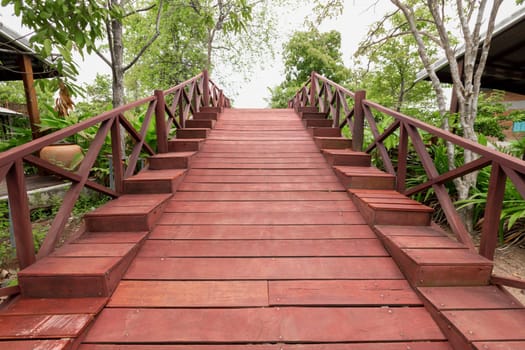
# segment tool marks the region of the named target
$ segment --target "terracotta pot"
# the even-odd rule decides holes
[[[55,165],[63,168],[72,170],[72,166],[77,167],[82,159],[83,155],[81,147],[75,144],[57,144],[44,147],[40,152],[40,158],[41,158]]]

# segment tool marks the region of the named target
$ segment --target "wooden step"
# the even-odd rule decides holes
[[[306,120],[326,120],[328,114],[324,112],[300,112],[301,119]]]
[[[457,242],[448,237],[441,234],[440,229],[435,228],[414,226],[405,228],[405,231],[418,231],[422,229],[426,232],[436,231],[435,236],[419,236],[414,234],[404,236],[396,235],[396,228],[391,235],[391,226],[386,225],[374,227],[385,246],[402,270],[410,283],[415,286],[450,286],[487,285],[492,271],[492,262],[467,249],[465,245]]]
[[[188,139],[203,138],[205,139],[209,135],[210,129],[206,128],[185,128],[183,129],[177,129],[176,132],[176,138],[181,139]]]
[[[202,112],[197,112],[193,114],[193,119],[196,120],[214,120],[214,121],[218,120],[218,113],[216,112],[208,112],[200,111]]]
[[[148,194],[146,195],[124,195],[117,199],[110,202],[103,206],[98,208],[84,216],[85,223],[88,231],[93,232],[121,231],[122,232],[145,231],[150,231],[153,227],[161,215],[172,194]]]
[[[187,170],[183,169],[176,169],[154,170],[145,169],[133,176],[124,180],[124,192],[128,194],[144,194],[167,193],[174,193],[182,182]]]
[[[151,170],[180,169],[185,169],[190,168],[191,162],[197,153],[198,152],[171,152],[167,153],[160,153],[155,155],[148,158],[149,166],[150,171]]]
[[[352,140],[344,137],[314,137],[314,141],[318,148],[322,150],[323,149],[347,149],[352,147]]]
[[[367,167],[371,167],[371,155],[364,152],[359,152],[348,149],[325,149],[321,151],[330,166],[348,166]]]
[[[333,123],[333,120],[325,119],[305,119],[307,120],[303,120],[303,123],[306,128],[315,127],[332,127]]]
[[[207,107],[201,106],[199,112],[204,112],[217,113],[221,113],[225,110],[224,109],[223,107],[213,107],[209,106]]]
[[[312,112],[310,113],[319,112],[318,107],[312,106],[302,106],[295,108],[295,110],[297,113],[306,112]]]
[[[215,125],[216,121],[212,119],[206,120],[208,119],[194,119],[192,120],[186,120],[185,123],[185,128],[204,128],[213,129]]]
[[[194,139],[171,139],[168,143],[168,152],[186,152],[199,151],[205,140],[205,138],[196,138]]]
[[[336,174],[345,188],[358,189],[394,189],[395,183],[395,176],[382,171],[374,167],[366,166],[338,166],[333,167]],[[363,156],[356,159],[356,162],[360,161],[364,163],[370,158]],[[347,159],[348,163],[351,160]]]
[[[91,297],[105,297],[110,296],[135,256],[143,241],[133,243],[101,243],[69,244],[57,250],[50,256],[40,259],[36,263],[21,271],[18,275],[21,293],[24,297],[41,298],[68,298]],[[118,233],[108,231],[107,235],[118,235]]]
[[[397,225],[420,226],[426,226],[430,225],[433,209],[409,198],[393,190],[375,190],[353,189],[348,190],[354,202],[369,225]]]
[[[495,286],[468,286],[466,287],[422,287],[418,288],[434,318],[454,347],[460,349],[502,349],[510,350],[524,349],[525,343],[525,333],[520,325],[525,321],[525,310],[522,305],[507,292]],[[514,341],[506,341],[510,339]]]
[[[310,135],[314,136],[329,137],[341,137],[341,132],[339,128],[327,127],[312,127],[307,129]]]

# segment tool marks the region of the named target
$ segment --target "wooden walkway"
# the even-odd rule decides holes
[[[492,264],[451,239],[430,223],[430,209],[392,190],[395,178],[370,166],[370,155],[349,150],[350,143],[313,111],[299,115],[291,110],[227,110],[215,121],[214,113],[202,113],[169,144],[172,152],[152,157],[149,169],[125,181],[125,195],[85,217],[89,233],[19,273],[23,297],[0,312],[0,349],[161,350],[372,350],[431,350],[476,349],[516,350],[525,348],[524,308],[501,289],[488,285]]]
[[[81,350],[120,349],[122,344],[135,344],[130,349],[209,349],[204,344],[223,344],[210,349],[377,349],[404,348],[436,350],[447,349],[445,338],[378,239],[364,221],[296,114],[291,111],[229,110],[221,116],[155,228],[133,262],[108,303],[85,338]],[[299,345],[311,343],[337,343],[330,345]],[[169,348],[165,344],[187,344]],[[363,345],[340,345],[349,342]]]

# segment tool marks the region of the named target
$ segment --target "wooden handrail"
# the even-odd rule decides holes
[[[355,150],[361,150],[361,142],[365,126],[370,129],[373,139],[369,145],[362,145],[368,154],[376,148],[386,170],[397,177],[397,191],[410,196],[430,188],[434,190],[450,226],[457,238],[473,251],[474,245],[464,225],[461,221],[446,188],[445,183],[488,166],[492,166],[482,234],[478,253],[486,258],[493,259],[497,243],[497,235],[506,181],[507,178],[515,185],[519,193],[525,198],[525,161],[474,142],[364,98],[364,92],[352,92],[340,85],[314,72],[307,82],[288,103],[290,108],[305,106],[318,106],[321,112],[327,112],[329,117],[334,120],[334,127],[343,127],[348,125],[353,139],[357,139]],[[421,130],[458,147],[470,150],[479,157],[475,160],[458,168],[450,170],[442,174],[438,173],[420,135]],[[407,168],[408,145],[410,141],[427,175],[427,180],[408,189],[405,188]],[[399,140],[397,148],[398,160],[396,168],[383,142],[399,130]],[[381,134],[375,122],[373,110],[393,118],[392,122]],[[525,281],[494,276],[493,283],[524,288]],[[353,108],[348,107],[348,101],[354,102]],[[361,119],[361,111],[365,117]]]
[[[167,90],[156,90],[153,95],[127,104],[82,121],[76,124],[49,134],[27,143],[0,153],[0,181],[6,179],[18,261],[20,268],[24,268],[52,252],[56,243],[61,236],[66,223],[83,188],[87,187],[111,197],[119,197],[122,193],[124,179],[134,175],[137,162],[142,152],[151,155],[166,152],[172,124],[177,128],[184,126],[184,122],[203,106],[218,107],[230,107],[230,102],[216,84],[209,79],[207,72],[203,72]],[[35,166],[49,173],[72,182],[70,189],[66,193],[63,202],[37,255],[34,250],[29,205],[23,170],[24,162]],[[97,125],[98,131],[78,170],[70,171],[52,164],[35,156],[42,148],[56,143]],[[111,149],[115,183],[115,190],[89,179],[91,169],[100,154],[107,137],[111,140]],[[129,134],[131,140],[135,143],[126,165],[122,160],[121,140],[123,131]],[[142,107],[146,109],[143,123],[137,131],[124,115],[134,113],[136,109]],[[153,149],[146,141],[147,131],[154,114],[156,124],[157,150]],[[0,296],[18,293],[19,288],[0,288]],[[171,106],[166,103],[167,98],[174,100]]]

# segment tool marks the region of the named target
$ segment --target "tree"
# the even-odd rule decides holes
[[[308,31],[299,31],[294,33],[290,39],[284,46],[283,51],[283,55],[285,70],[285,80],[278,86],[271,90],[271,98],[270,102],[273,108],[282,107],[286,107],[286,103],[303,83],[309,79],[311,72],[315,71],[333,81],[342,84],[348,83],[350,76],[350,71],[344,65],[340,48],[341,44],[341,36],[339,32],[333,30],[325,33],[320,33],[316,28],[312,28]]]

